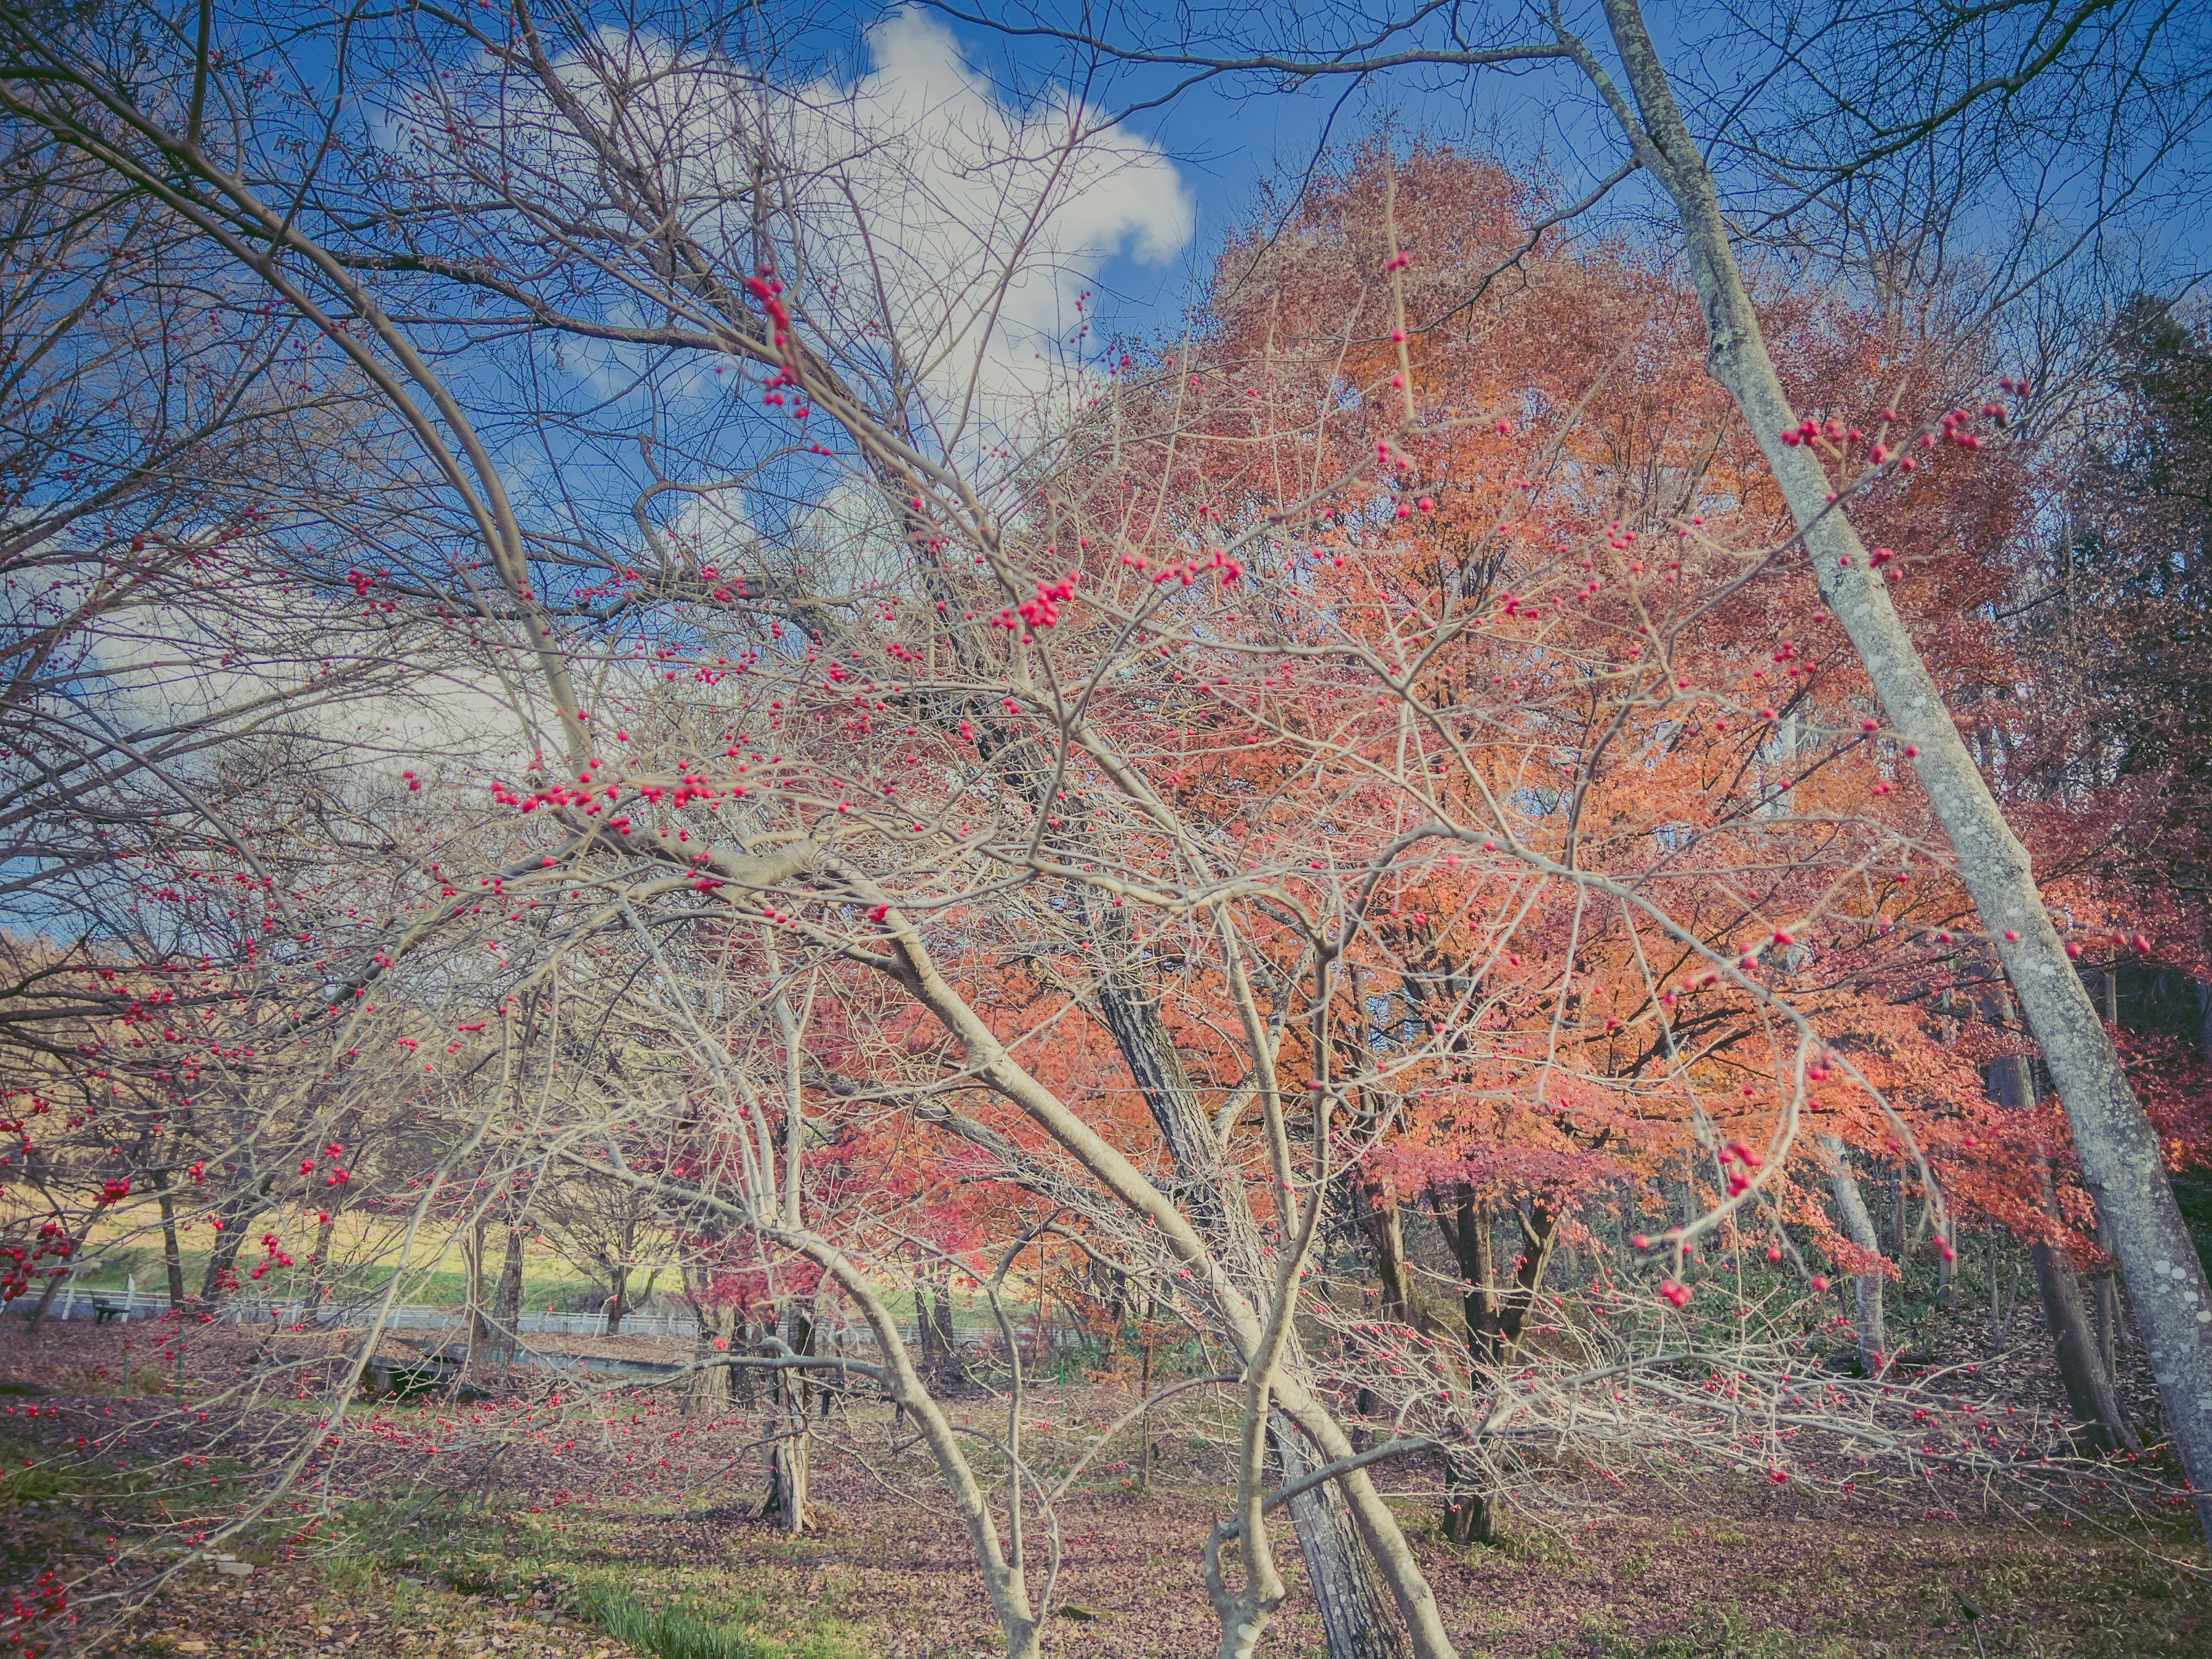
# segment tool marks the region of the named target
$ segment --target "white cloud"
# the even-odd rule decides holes
[[[1194,203],[1164,150],[1054,84],[1024,104],[1012,101],[967,62],[954,35],[936,18],[901,9],[867,33],[870,70],[854,80],[775,81],[711,55],[690,58],[653,33],[601,31],[587,54],[564,64],[570,93],[617,128],[636,165],[658,173],[692,241],[713,252],[729,278],[748,272],[764,227],[806,318],[850,378],[884,391],[897,367],[940,429],[967,442],[1035,433],[1053,399],[1080,395],[1088,380],[1067,351],[1084,319],[1083,295],[1111,259],[1171,260],[1194,232]],[[637,351],[576,341],[565,349],[568,367],[599,398],[622,398],[645,362]],[[540,108],[544,158],[577,183],[577,203],[593,202],[599,164]],[[649,323],[650,304],[635,309],[613,289],[605,297],[617,320]],[[623,87],[621,120],[611,120],[608,88]],[[717,382],[702,367],[695,390],[711,395]],[[765,185],[755,173],[764,155],[774,158]]]
[[[1011,104],[967,63],[955,38],[939,20],[910,9],[893,13],[867,35],[872,70],[842,94],[823,84],[795,94],[792,136],[824,164],[813,193],[825,209],[820,222],[851,227],[833,241],[839,254],[860,257],[851,205],[856,203],[908,352],[926,362],[940,420],[951,425],[973,384],[985,404],[972,412],[994,426],[1055,390],[1072,390],[1065,349],[1080,319],[1077,302],[1109,260],[1122,253],[1154,264],[1175,258],[1193,234],[1194,202],[1164,150],[1123,125],[1113,125],[1062,87],[1051,87],[1024,108]]]

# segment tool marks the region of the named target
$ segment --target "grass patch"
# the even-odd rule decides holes
[[[786,1577],[799,1562],[773,1560],[696,1565],[661,1559],[638,1516],[568,1519],[556,1526],[528,1516],[509,1515],[492,1551],[498,1520],[455,1516],[416,1534],[416,1547],[391,1564],[410,1573],[431,1572],[463,1594],[502,1597],[534,1590],[554,1595],[568,1611],[659,1659],[873,1659],[883,1649],[871,1622],[842,1615],[837,1571],[813,1575],[805,1595],[794,1595]]]
[[[830,1623],[819,1628],[786,1634],[774,1632],[767,1601],[758,1596],[706,1595],[664,1597],[653,1606],[611,1584],[598,1583],[576,1594],[575,1610],[596,1621],[611,1635],[666,1659],[857,1659],[872,1651],[855,1632]]]
[[[1612,1637],[1601,1650],[1606,1659],[1842,1659],[1857,1650],[1837,1638],[1802,1638],[1779,1630],[1745,1631],[1733,1616],[1722,1612],[1708,1617],[1693,1628],[1638,1638]]]

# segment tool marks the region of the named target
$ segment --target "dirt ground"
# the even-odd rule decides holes
[[[15,1592],[1,1652],[422,1655],[657,1653],[667,1659],[963,1659],[998,1648],[966,1537],[924,1463],[882,1407],[840,1407],[816,1437],[814,1528],[795,1540],[751,1517],[762,1482],[756,1413],[740,1402],[688,1401],[678,1391],[520,1371],[495,1399],[358,1404],[322,1444],[308,1351],[213,1327],[185,1343],[183,1399],[159,1328],[56,1328],[31,1339],[12,1322],[0,1340],[0,1582]],[[1663,1659],[1698,1655],[2212,1655],[2212,1595],[2203,1551],[2181,1519],[2101,1505],[2093,1482],[1981,1491],[1869,1480],[1850,1494],[1714,1468],[1620,1480],[1567,1465],[1517,1498],[1499,1547],[1462,1551],[1437,1535],[1431,1471],[1394,1469],[1400,1508],[1462,1653],[1516,1659]],[[1048,1651],[1086,1659],[1151,1659],[1212,1652],[1218,1632],[1198,1571],[1202,1543],[1224,1499],[1218,1455],[1195,1414],[1161,1422],[1152,1485],[1136,1486],[1133,1443],[1102,1452],[1095,1481],[1062,1500]],[[1085,1384],[1032,1396],[1025,1433],[1046,1462],[1068,1459],[1128,1402],[1116,1389]],[[313,1461],[228,1565],[175,1564],[189,1544],[264,1491],[276,1461],[312,1447]],[[1321,1638],[1287,1534],[1282,1553],[1294,1593],[1266,1651],[1318,1655]],[[1003,1425],[1003,1407],[978,1390],[957,1408],[980,1429]],[[1032,1531],[1033,1583],[1047,1571],[1051,1540]],[[2023,1361],[2023,1398],[2043,1382]]]

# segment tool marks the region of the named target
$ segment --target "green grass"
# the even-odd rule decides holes
[[[103,1271],[81,1273],[74,1282],[80,1295],[123,1291],[133,1277],[140,1293],[161,1293],[167,1288],[166,1263],[158,1250],[111,1250]],[[468,1282],[464,1270],[443,1267],[409,1270],[403,1288],[403,1299],[413,1304],[455,1307],[465,1304]],[[522,1304],[526,1312],[541,1312],[550,1301],[558,1311],[579,1309],[595,1298],[595,1287],[579,1277],[526,1277]],[[341,1264],[325,1283],[325,1299],[343,1301],[381,1295],[390,1284],[395,1269],[388,1264]],[[249,1257],[240,1274],[244,1293],[275,1300],[313,1297],[316,1288],[313,1274],[303,1267],[274,1273],[256,1282],[246,1277],[258,1257]],[[179,1252],[187,1294],[196,1294],[204,1281],[210,1252],[189,1249]]]
[[[1607,1659],[1838,1659],[1856,1650],[1836,1638],[1819,1637],[1807,1639],[1775,1629],[1746,1632],[1733,1616],[1724,1612],[1711,1614],[1692,1629],[1640,1638],[1608,1638],[1601,1650]]]
[[[780,1577],[781,1562],[670,1563],[641,1546],[637,1516],[602,1520],[574,1515],[557,1523],[522,1513],[495,1517],[455,1512],[437,1525],[418,1525],[409,1540],[397,1540],[383,1524],[389,1516],[357,1514],[352,1523],[364,1542],[411,1543],[387,1555],[386,1566],[411,1574],[430,1571],[459,1591],[499,1595],[534,1588],[554,1591],[568,1612],[662,1659],[869,1659],[882,1650],[870,1623],[841,1615],[836,1572],[815,1576],[809,1596],[793,1597]]]
[[[627,1589],[596,1583],[577,1594],[574,1607],[617,1638],[667,1659],[856,1659],[871,1650],[856,1631],[830,1620],[814,1629],[785,1636],[769,1632],[769,1604],[762,1596],[714,1594],[708,1585],[698,1586],[706,1594],[665,1596],[649,1606]]]

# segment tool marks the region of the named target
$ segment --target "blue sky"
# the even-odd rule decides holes
[[[1100,272],[1108,320],[1172,330],[1224,234],[1252,212],[1255,187],[1269,177],[1296,177],[1323,137],[1352,140],[1387,121],[1401,139],[1419,135],[1468,144],[1578,195],[1620,161],[1626,151],[1609,117],[1576,72],[1538,64],[1517,70],[1399,70],[1362,87],[1338,82],[1291,93],[1228,80],[1200,85],[1129,116],[1129,127],[1166,150],[1196,205],[1194,234],[1180,259],[1164,266],[1116,257]],[[1751,121],[1788,144],[1787,99],[1824,116],[1819,74],[1832,74],[1869,117],[1893,121],[1956,89],[1922,82],[1881,30],[1920,28],[1916,8],[1729,5],[1726,0],[1649,5],[1646,16],[1694,131],[1707,139],[1726,121]],[[2088,100],[2069,105],[2057,81],[2046,77],[2016,101],[2056,137],[2048,155],[2007,147],[2008,167],[1960,166],[1950,187],[1968,206],[1955,225],[1948,265],[2016,244],[2026,212],[2060,242],[2094,221],[2095,192],[2115,190],[2101,144],[2142,144],[2153,123],[2149,102],[2130,99],[2118,111]],[[2203,191],[2212,168],[2198,98],[2212,98],[2212,12],[2162,14],[2161,32],[2133,65],[2178,90],[2159,115],[2182,137],[2159,158],[2150,190],[2123,194],[2130,208],[2092,243],[2099,257],[2169,293],[2212,266]],[[1008,87],[1010,98],[1070,72],[1067,51],[1052,41],[1016,39],[933,10],[951,28],[972,64]],[[2011,67],[2023,41],[2002,22],[1945,71],[1963,80]],[[1103,107],[1123,108],[1163,97],[1179,73],[1164,69],[1126,71],[1095,94]],[[1076,17],[1092,9],[1033,0],[948,0],[961,11],[1012,19]],[[1298,30],[1303,14],[1249,7],[1191,15],[1249,32]],[[1607,210],[1652,223],[1673,216],[1641,176],[1615,191]],[[1796,82],[1772,74],[1783,53],[1744,21],[1774,29],[1792,19],[1808,53]],[[2137,10],[2122,4],[2106,19],[2114,32],[2094,60],[2130,58],[2141,46]],[[1602,60],[1611,55],[1595,7],[1569,5],[1568,16]],[[1334,0],[1313,28],[1352,30],[1358,0]],[[1508,2],[1455,15],[1512,29],[1519,9]],[[880,10],[856,6],[844,15],[855,40]],[[1137,41],[1142,27],[1130,13],[1115,38]],[[1851,56],[1875,41],[1873,63]]]
[[[1138,258],[1125,250],[1107,259],[1097,279],[1103,323],[1141,331],[1175,330],[1226,234],[1249,219],[1263,182],[1298,177],[1324,142],[1349,143],[1387,123],[1402,137],[1424,135],[1469,144],[1519,165],[1553,168],[1571,183],[1585,183],[1617,163],[1621,150],[1598,121],[1581,84],[1544,72],[1513,78],[1489,75],[1472,81],[1443,70],[1425,82],[1409,71],[1359,88],[1340,82],[1289,93],[1218,81],[1193,87],[1155,105],[1177,77],[1168,70],[1144,70],[1103,84],[1095,99],[1103,111],[1132,109],[1126,127],[1165,150],[1195,208],[1191,237],[1173,259]],[[1052,43],[1017,40],[932,11],[957,42],[967,63],[994,82],[1012,105],[1032,100],[1045,82],[1068,83],[1069,55]],[[867,62],[864,33],[884,11],[863,6],[848,12],[856,69]],[[1585,173],[1583,162],[1595,157],[1601,163],[1596,173]]]

